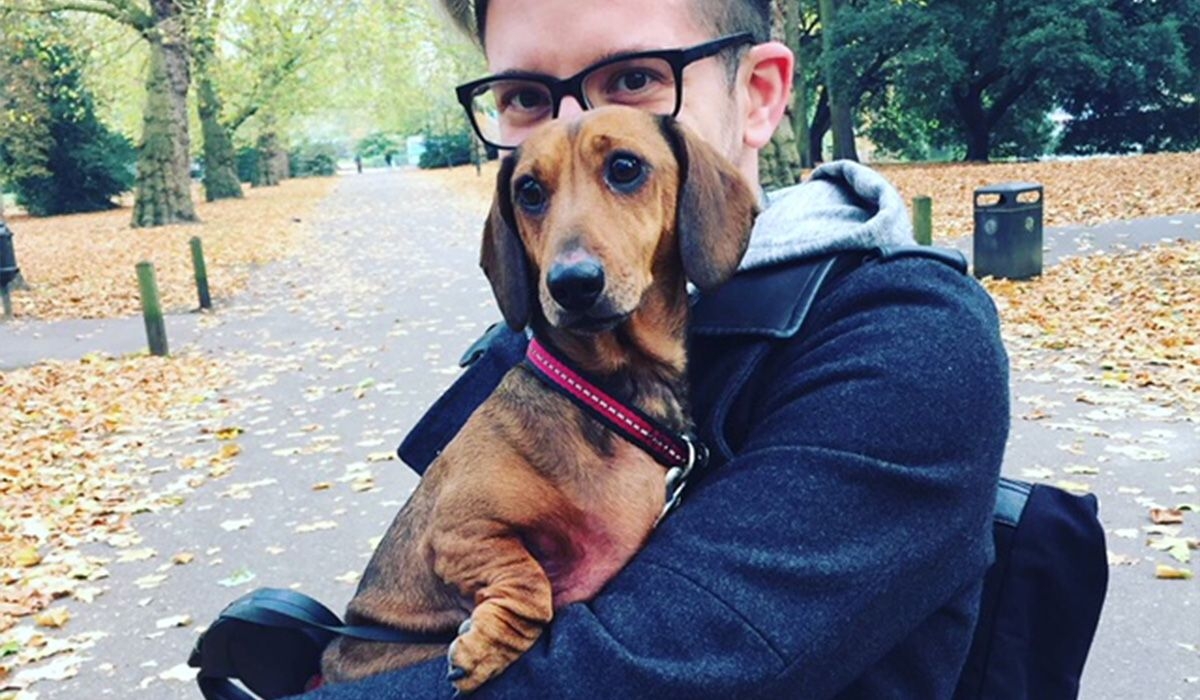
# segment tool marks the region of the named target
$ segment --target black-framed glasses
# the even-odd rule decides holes
[[[736,46],[754,42],[753,35],[747,32],[725,36],[691,47],[624,54],[601,61],[566,79],[560,79],[540,73],[513,71],[491,76],[457,86],[456,93],[475,131],[484,143],[496,148],[509,149],[517,147],[534,128],[558,116],[562,100],[567,96],[575,98],[584,110],[607,105],[625,105],[664,115],[677,116],[682,104],[682,70],[690,64]]]

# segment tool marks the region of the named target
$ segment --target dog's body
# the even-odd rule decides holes
[[[756,199],[734,168],[675,122],[622,107],[591,111],[575,123],[556,122],[535,134],[501,165],[496,200],[484,234],[482,262],[507,323],[515,328],[531,327],[538,338],[624,402],[678,433],[689,431],[685,354],[688,279],[706,290],[729,278],[744,253]],[[412,631],[460,633],[449,649],[452,681],[467,693],[502,671],[535,642],[557,607],[591,598],[641,547],[664,507],[665,469],[651,455],[615,434],[521,365],[511,370],[430,467],[376,550],[346,615],[349,624],[378,624]],[[446,654],[445,645],[391,645],[338,638],[323,657],[326,682],[348,681]]]

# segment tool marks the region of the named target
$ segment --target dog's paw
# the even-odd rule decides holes
[[[490,620],[486,616],[480,620],[469,618],[459,627],[458,636],[451,644],[447,653],[448,667],[447,678],[462,695],[472,692],[504,670],[530,646],[533,640],[513,635],[511,628],[506,629],[498,620]]]

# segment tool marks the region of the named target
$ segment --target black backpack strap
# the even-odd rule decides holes
[[[454,633],[419,633],[387,628],[343,624],[336,614],[310,597],[292,590],[263,588],[244,595],[227,606],[214,623],[197,641],[188,660],[190,666],[198,669],[197,682],[206,700],[255,700],[260,697],[269,699],[303,692],[311,679],[319,674],[321,653],[335,636],[344,636],[372,642],[413,644],[450,643]],[[249,694],[231,681],[235,678],[256,694]]]
[[[953,249],[914,245],[879,246],[870,257],[883,261],[913,257],[925,258],[936,260],[956,269],[962,274],[966,274],[968,270],[968,263],[964,254],[960,251]]]

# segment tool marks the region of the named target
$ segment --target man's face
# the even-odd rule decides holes
[[[516,70],[538,72],[563,79],[616,54],[662,49],[688,47],[716,38],[695,24],[691,0],[606,0],[602,2],[585,2],[578,0],[491,0],[487,11],[485,45],[490,74]],[[699,133],[720,152],[738,164],[745,160],[746,150],[742,141],[741,110],[736,109],[736,95],[728,81],[724,56],[714,56],[689,65],[683,72],[683,102],[678,118]],[[559,116],[568,120],[583,110],[572,97],[563,99]]]

